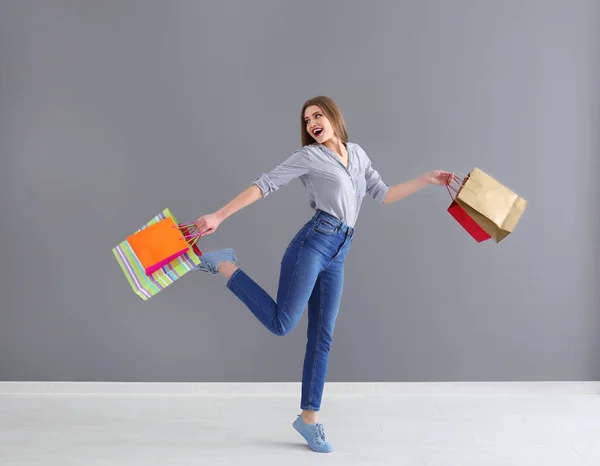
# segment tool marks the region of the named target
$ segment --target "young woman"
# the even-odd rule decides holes
[[[332,446],[326,440],[322,424],[317,422],[321,403],[333,333],[342,295],[344,276],[344,263],[354,236],[354,228],[363,198],[367,194],[381,204],[391,204],[430,184],[445,185],[453,174],[439,170],[430,172],[408,182],[391,187],[384,183],[365,152],[358,144],[349,142],[343,117],[337,105],[329,97],[317,96],[304,103],[301,113],[301,131],[302,147],[271,171],[256,178],[250,186],[217,212],[199,217],[195,224],[202,235],[212,234],[224,220],[239,210],[274,192],[298,177],[308,192],[311,207],[316,211],[314,215],[297,233],[283,254],[276,301],[235,264],[236,257],[232,248],[205,253],[197,269],[214,274],[221,273],[227,280],[227,286],[250,310],[266,328],[276,335],[286,335],[296,326],[306,306],[308,306],[308,332],[303,371],[300,408],[302,412],[293,423],[294,428],[304,437],[311,449],[320,452],[332,452]]]

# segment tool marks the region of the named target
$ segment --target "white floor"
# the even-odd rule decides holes
[[[328,440],[337,448],[333,454],[314,454],[291,426],[298,411],[298,399],[287,391],[278,396],[177,393],[173,394],[129,393],[25,393],[0,391],[0,466],[137,465],[278,465],[287,466],[315,464],[340,465],[490,466],[503,465],[536,466],[600,466],[600,394],[591,393],[562,393],[558,391],[497,390],[462,393],[456,389],[446,392],[409,390],[393,392],[377,391],[356,393],[333,390],[324,400],[321,416]]]

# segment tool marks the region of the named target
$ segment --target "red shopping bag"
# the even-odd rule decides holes
[[[491,236],[471,217],[467,213],[456,201],[452,191],[457,194],[464,182],[464,180],[453,174],[453,179],[448,181],[446,186],[452,200],[452,202],[447,210],[454,219],[479,243],[491,239]],[[452,184],[452,180],[459,184],[459,188],[455,188]]]

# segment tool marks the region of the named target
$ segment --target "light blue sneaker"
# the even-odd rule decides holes
[[[303,420],[301,415],[298,415],[297,419],[294,421],[293,426],[304,438],[308,442],[308,446],[314,451],[324,453],[328,453],[333,451],[333,446],[326,441],[324,432],[323,425],[319,423],[313,424],[306,424]]]
[[[214,274],[218,274],[218,266],[221,262],[226,261],[230,262],[235,263],[237,259],[234,250],[230,248],[213,251],[201,254],[200,259],[201,263],[193,269]]]

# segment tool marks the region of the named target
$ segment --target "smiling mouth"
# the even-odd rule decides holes
[[[317,137],[322,134],[323,130],[324,129],[318,128],[317,128],[312,131],[313,136]]]

